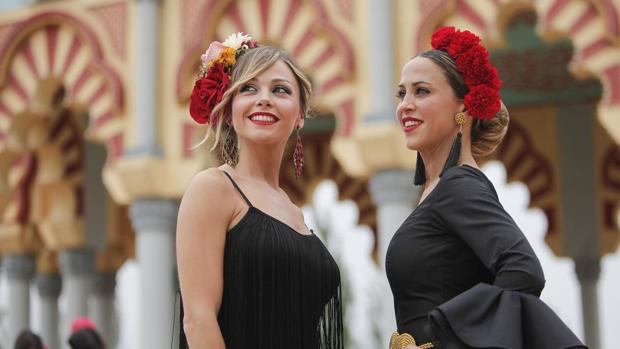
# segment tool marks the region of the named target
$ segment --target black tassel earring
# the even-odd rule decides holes
[[[446,170],[457,165],[460,155],[461,149],[462,127],[466,122],[466,118],[465,113],[460,112],[455,115],[455,121],[459,126],[459,130],[454,141],[447,159],[445,163],[444,167],[440,175],[440,178]]]
[[[416,166],[414,180],[414,185],[422,185],[424,184],[426,180],[425,171],[425,166],[422,158],[419,152],[417,154]]]

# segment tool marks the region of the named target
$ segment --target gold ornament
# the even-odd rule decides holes
[[[406,333],[400,334],[396,331],[391,335],[389,349],[405,349],[408,345],[412,345],[417,346],[417,344],[415,340],[410,334]],[[430,349],[435,347],[432,343],[426,343],[419,346],[417,348],[426,349]]]
[[[458,125],[463,126],[466,122],[466,117],[465,113],[461,112],[458,112],[454,117],[455,121]]]

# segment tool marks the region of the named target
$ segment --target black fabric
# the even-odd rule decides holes
[[[313,348],[338,349],[343,348],[343,332],[339,269],[335,261],[318,237],[314,234],[302,235],[286,224],[267,214],[252,205],[229,175],[233,184],[245,199],[249,206],[247,213],[227,234],[224,255],[224,285],[222,302],[218,316],[218,321],[227,349],[256,348]],[[185,343],[185,338],[181,338],[180,343]]]
[[[422,185],[424,184],[426,180],[425,171],[425,166],[422,158],[419,152],[417,153],[416,166],[414,180],[414,185]]]
[[[577,338],[547,306],[538,298],[544,286],[544,276],[539,262],[527,240],[512,219],[500,204],[492,184],[480,170],[465,165],[452,167],[446,171],[435,188],[404,222],[392,238],[386,255],[386,270],[394,298],[398,331],[409,333],[420,343],[432,341],[442,348],[494,348],[527,349],[585,348]]]

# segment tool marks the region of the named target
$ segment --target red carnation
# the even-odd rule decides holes
[[[465,83],[469,86],[486,85],[494,89],[499,90],[501,85],[496,68],[492,66],[489,62],[485,62],[484,64],[474,65],[470,67],[470,69],[465,71],[464,78]]]
[[[457,69],[469,90],[464,100],[469,115],[481,119],[490,119],[500,110],[499,89],[501,85],[497,71],[489,61],[489,53],[480,43],[480,37],[467,30],[457,30],[453,27],[444,27],[437,30],[433,35],[431,41],[433,48],[444,51],[455,61]]]
[[[473,117],[481,119],[491,119],[501,108],[498,91],[490,87],[484,85],[480,85],[472,88],[468,94],[464,97],[464,104],[468,114]]]
[[[457,31],[448,45],[447,44],[446,50],[451,57],[456,60],[458,56],[459,56],[467,51],[471,48],[476,47],[482,47],[478,44],[480,43],[480,38],[474,34],[469,31],[465,30],[466,31]]]
[[[454,35],[456,32],[455,28],[450,26],[451,27],[443,27],[435,31],[432,36],[431,40],[431,44],[434,49],[441,50],[445,50],[452,40]]]
[[[479,45],[477,45],[464,52],[455,60],[457,69],[463,76],[465,79],[468,72],[472,73],[470,68],[486,64],[488,60],[488,53],[486,49]]]
[[[224,64],[214,64],[208,71],[204,77],[196,81],[190,99],[190,115],[199,125],[217,121],[215,120],[210,120],[211,114],[213,109],[221,100],[224,93],[228,88],[230,83],[230,79],[224,68]]]

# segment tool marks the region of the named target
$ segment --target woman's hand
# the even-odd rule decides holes
[[[415,345],[411,344],[412,345],[408,345],[405,349],[419,349],[419,347]]]

